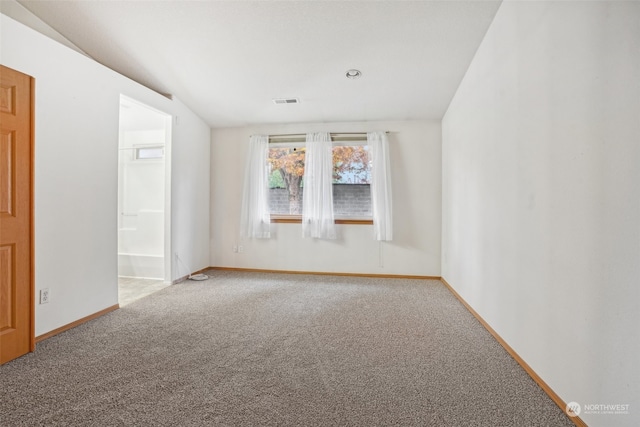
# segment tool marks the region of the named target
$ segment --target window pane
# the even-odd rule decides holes
[[[164,157],[164,147],[141,147],[136,149],[136,159],[160,159]]]
[[[269,198],[270,212],[273,214],[285,214],[298,215],[302,214],[302,185],[304,170],[305,149],[303,145],[299,147],[283,148],[269,148],[269,164],[270,168],[269,185]]]
[[[356,146],[337,146],[333,148],[334,178],[333,190],[334,206],[334,216],[339,217],[372,217],[370,184],[371,178],[368,146],[358,145]]]

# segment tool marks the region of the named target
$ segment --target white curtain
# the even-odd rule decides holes
[[[248,238],[270,238],[270,217],[268,201],[268,170],[267,166],[268,152],[268,136],[262,135],[251,135],[249,143],[249,147],[245,170],[241,217],[241,236]]]
[[[374,238],[379,241],[392,241],[392,194],[391,187],[389,150],[387,134],[383,132],[372,132],[367,134],[371,164],[371,189]]]
[[[333,209],[333,161],[331,137],[329,133],[312,133],[306,135],[306,149],[303,188],[303,212],[302,225],[303,237],[308,237],[324,239],[336,239],[336,233]]]

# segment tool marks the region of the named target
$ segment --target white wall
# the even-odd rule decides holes
[[[640,426],[640,343],[637,336],[640,314],[640,4],[625,2],[504,2],[501,7],[443,120],[443,228],[442,275],[564,401],[583,404],[582,419],[591,426]],[[584,413],[584,404],[630,404],[630,415],[597,415]]]
[[[183,104],[174,98],[176,106],[171,149],[172,168],[171,173],[171,235],[174,258],[177,254],[181,261],[172,260],[173,266],[172,276],[174,280],[185,277],[189,273],[184,270],[186,264],[194,272],[210,266],[209,242],[210,230],[210,127],[194,114]]]
[[[175,250],[196,269],[208,266],[209,188],[209,127],[178,100],[170,100],[110,70],[88,58],[2,15],[1,20],[1,61],[3,65],[33,76],[36,82],[35,103],[35,260],[36,292],[43,288],[50,289],[50,302],[46,305],[36,305],[36,335],[40,335],[117,303],[117,206],[118,118],[121,93],[176,117],[173,126],[171,233]],[[180,275],[174,266],[173,277]],[[200,235],[194,237],[194,228]]]
[[[369,122],[365,123],[334,123],[261,126],[212,130],[211,172],[211,266],[299,271],[440,276],[441,194],[441,128],[438,122]],[[239,236],[239,220],[246,150],[250,134],[303,133],[317,131],[346,132],[389,130],[394,205],[394,241],[380,244],[373,240],[372,225],[338,225],[343,237],[336,241],[323,241],[301,238],[301,224],[271,224],[276,236],[269,240],[252,239],[241,242]],[[244,253],[233,253],[232,247],[238,244],[244,245]]]

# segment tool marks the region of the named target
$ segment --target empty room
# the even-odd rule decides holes
[[[640,1],[81,1],[1,0],[0,7],[0,424],[8,426],[54,425],[137,426],[279,425],[292,426],[640,426],[640,111]]]

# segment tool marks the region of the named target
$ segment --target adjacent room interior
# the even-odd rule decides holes
[[[2,227],[0,337],[15,329],[18,296],[25,302],[23,356],[0,365],[0,407],[12,422],[81,423],[89,419],[127,424],[272,424],[543,425],[635,426],[640,425],[640,346],[636,331],[640,315],[640,3],[611,1],[223,2],[55,2],[8,0],[0,2],[0,64],[20,74],[33,95],[18,93],[3,67],[0,213],[3,228],[13,216],[13,156],[17,131],[8,128],[13,112],[27,110],[32,152],[25,151],[24,180],[29,180],[23,242],[16,244]],[[335,239],[306,237],[297,203],[316,187],[266,154],[264,178],[282,205],[266,216],[267,232],[258,238],[244,234],[243,208],[250,142],[257,137],[287,151],[318,134],[364,146],[372,132],[387,138],[393,215],[391,239],[378,238],[378,215],[362,191],[369,191],[370,177],[358,177],[364,156],[333,177]],[[13,250],[23,244],[28,255],[20,273],[12,274]],[[125,301],[127,282],[143,290]],[[14,346],[3,338],[0,357]],[[208,275],[202,282],[187,279],[197,272]],[[334,154],[333,170],[347,160]],[[13,292],[24,275],[25,292]]]
[[[119,305],[121,306],[169,285],[171,281],[171,262],[170,241],[164,237],[170,235],[170,195],[171,184],[170,170],[171,116],[121,95],[119,121],[118,196],[118,273]]]

